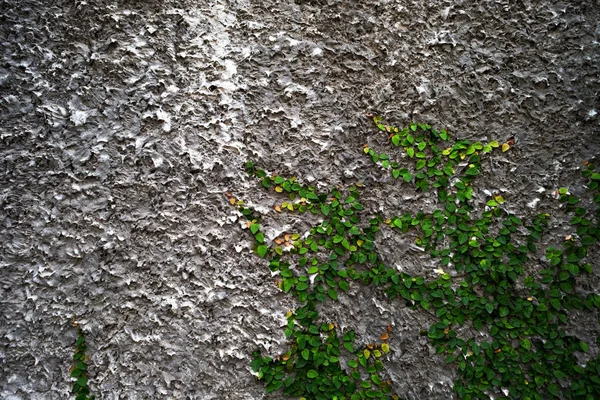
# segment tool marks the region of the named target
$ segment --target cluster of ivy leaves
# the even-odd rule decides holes
[[[403,130],[383,124],[377,116],[374,120],[377,127],[387,134],[391,147],[407,154],[401,158],[413,161],[414,167],[405,167],[385,153],[379,153],[365,146],[364,153],[402,185],[413,185],[421,191],[435,190],[438,208],[430,213],[421,212],[390,216],[369,212],[360,201],[361,184],[343,190],[335,188],[323,193],[294,179],[268,173],[249,162],[245,165],[248,174],[260,180],[264,187],[288,197],[276,211],[319,214],[323,220],[305,235],[294,233],[268,244],[261,230],[261,217],[240,201],[230,200],[248,220],[249,229],[255,238],[257,255],[269,260],[271,270],[280,274],[279,288],[299,299],[300,307],[287,315],[288,324],[285,331],[290,347],[287,352],[274,358],[255,352],[252,368],[266,385],[267,392],[282,390],[286,395],[311,399],[331,399],[398,398],[382,376],[384,354],[390,351],[387,331],[382,334],[383,343],[358,350],[353,331],[339,332],[335,324],[320,322],[318,310],[324,302],[333,301],[354,282],[378,286],[390,297],[403,301],[408,307],[424,309],[437,317],[439,321],[423,330],[444,360],[458,367],[459,378],[454,387],[458,397],[465,399],[497,397],[520,399],[600,399],[600,360],[596,357],[581,365],[577,356],[588,351],[588,344],[566,333],[565,328],[572,310],[599,311],[600,296],[595,293],[584,294],[575,290],[578,276],[592,272],[587,257],[588,250],[600,241],[600,176],[589,163],[582,174],[588,181],[588,199],[579,199],[564,188],[556,193],[574,215],[571,223],[577,230],[559,246],[547,248],[543,268],[525,268],[538,251],[538,244],[547,227],[548,214],[540,214],[527,223],[504,209],[504,199],[499,194],[489,198],[483,208],[475,201],[473,183],[482,172],[481,158],[496,152],[507,152],[510,143],[457,141],[451,144],[449,134],[425,124],[412,124]],[[440,262],[440,277],[432,280],[399,272],[382,261],[377,251],[376,234],[381,229],[392,229],[403,235],[413,230],[419,236],[415,243]],[[469,325],[478,333],[472,337],[459,337],[457,327]]]
[[[90,396],[90,391],[88,385],[88,381],[87,372],[88,368],[87,363],[87,348],[85,340],[85,335],[82,329],[78,327],[77,332],[77,339],[75,345],[75,352],[73,356],[74,365],[72,366],[70,376],[75,379],[73,386],[72,392],[76,400],[94,400],[96,396]]]

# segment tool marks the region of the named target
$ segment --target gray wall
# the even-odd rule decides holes
[[[563,2],[505,1],[190,1],[66,1],[0,0],[0,399],[66,399],[70,390],[69,368],[76,331],[70,324],[76,319],[88,334],[91,388],[104,399],[269,399],[249,371],[249,357],[255,349],[274,353],[284,349],[283,316],[295,303],[277,289],[265,262],[250,254],[252,244],[239,216],[223,194],[228,191],[264,212],[270,234],[307,228],[294,217],[277,217],[270,207],[278,200],[246,177],[241,164],[250,157],[270,171],[297,176],[324,187],[363,181],[366,187],[366,203],[376,211],[415,210],[427,205],[430,197],[387,187],[376,169],[368,170],[361,145],[381,146],[385,140],[363,115],[373,111],[400,125],[416,119],[447,129],[456,136],[482,140],[516,138],[517,146],[492,163],[476,189],[502,192],[511,210],[524,217],[540,211],[556,213],[554,236],[562,234],[559,206],[550,194],[560,186],[581,185],[576,168],[599,150],[600,9],[594,1]],[[434,320],[388,299],[377,290],[356,287],[323,312],[324,318],[358,331],[360,344],[375,340],[387,324],[394,325],[393,352],[385,365],[398,393],[413,399],[449,399],[454,372],[435,356],[419,332]],[[385,259],[411,272],[431,276],[435,265],[429,258],[401,252],[403,239],[389,236]],[[573,328],[586,338],[597,334],[597,326],[580,318]]]

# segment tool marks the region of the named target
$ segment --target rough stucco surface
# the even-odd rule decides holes
[[[465,138],[505,140],[513,135],[518,145],[491,164],[478,189],[502,192],[511,210],[524,217],[543,210],[555,213],[555,235],[565,233],[557,203],[550,194],[560,185],[582,190],[576,167],[599,152],[600,11],[595,1],[562,2],[506,1],[232,1],[0,1],[0,8],[0,399],[68,399],[70,360],[75,333],[70,321],[77,320],[89,336],[91,389],[103,399],[271,399],[250,373],[249,362],[253,350],[277,352],[285,348],[281,323],[294,301],[279,291],[265,263],[250,253],[252,245],[236,211],[227,203],[226,191],[265,212],[270,234],[307,228],[298,219],[276,217],[271,207],[277,201],[244,175],[241,163],[251,157],[268,170],[291,175],[325,186],[363,181],[368,206],[388,212],[426,207],[428,197],[386,185],[381,173],[370,168],[360,152],[363,142],[377,147],[386,139],[374,132],[363,114],[374,111],[399,124],[423,120]],[[434,320],[388,299],[375,289],[353,286],[349,293],[323,311],[324,318],[357,330],[361,344],[375,340],[387,324],[393,324],[392,357],[384,364],[397,392],[411,399],[451,399],[454,371],[435,356],[419,332]],[[385,236],[384,258],[408,271],[430,276],[435,264],[426,257],[402,252],[403,239]],[[593,316],[575,315],[571,329],[585,339],[599,334]],[[587,290],[598,290],[598,261],[593,261],[596,272],[587,283]]]

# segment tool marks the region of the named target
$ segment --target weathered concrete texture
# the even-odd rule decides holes
[[[268,213],[276,199],[261,192],[241,171],[242,162],[251,157],[271,171],[296,175],[323,185],[364,181],[368,205],[388,212],[429,206],[411,190],[382,185],[382,173],[365,167],[360,145],[383,143],[363,115],[374,111],[401,125],[415,119],[446,128],[459,137],[503,140],[514,135],[518,145],[493,164],[478,188],[501,192],[519,216],[558,209],[550,193],[577,180],[576,167],[599,151],[600,10],[595,1],[562,2],[504,1],[235,1],[60,1],[4,0],[0,2],[0,167],[0,269],[0,397],[4,399],[55,399],[68,397],[70,360],[75,334],[70,321],[77,320],[89,334],[91,388],[104,399],[267,399],[249,371],[249,355],[256,349],[277,351],[285,348],[281,322],[294,301],[279,292],[265,263],[250,254],[251,243],[223,193],[230,192]],[[398,393],[413,399],[450,399],[454,372],[435,356],[418,332],[432,322],[430,317],[388,300],[378,291],[353,287],[351,293],[324,311],[324,315],[358,331],[361,344],[373,341],[390,322],[395,328],[389,374]],[[411,254],[395,260],[392,247],[384,256],[412,271],[430,275],[431,263]],[[293,217],[283,222],[270,215],[271,233],[303,228]],[[578,331],[590,336],[598,330]]]

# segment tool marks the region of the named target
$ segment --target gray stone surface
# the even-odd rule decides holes
[[[306,228],[297,219],[276,217],[271,207],[278,199],[265,193],[242,172],[242,162],[251,157],[266,168],[325,186],[363,181],[368,206],[390,212],[428,207],[428,198],[384,183],[383,174],[368,166],[360,151],[364,142],[377,147],[385,142],[363,115],[373,111],[400,125],[416,119],[446,129],[456,136],[491,140],[515,137],[517,146],[491,163],[478,191],[502,192],[511,210],[524,217],[540,211],[556,212],[554,235],[564,234],[564,223],[552,192],[561,185],[581,189],[577,166],[599,152],[600,9],[595,1],[560,2],[508,1],[291,1],[243,0],[179,1],[66,1],[0,0],[0,399],[61,399],[70,397],[69,367],[75,335],[71,322],[77,320],[89,336],[91,389],[103,399],[271,399],[249,371],[251,351],[276,352],[286,348],[281,325],[294,300],[279,292],[265,263],[250,253],[252,244],[237,213],[223,194],[228,191],[264,212],[272,233]],[[372,288],[356,287],[323,312],[325,318],[358,331],[361,344],[373,341],[389,323],[395,328],[387,371],[397,392],[411,399],[450,399],[454,371],[435,356],[419,332],[433,321],[428,315],[407,309]],[[387,238],[392,245],[383,256],[411,271],[430,276],[435,265],[429,259],[393,251],[401,239]],[[598,326],[577,324],[589,317],[577,316],[572,329],[588,338],[598,334]],[[596,271],[587,290],[598,290]]]

